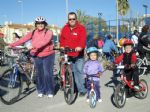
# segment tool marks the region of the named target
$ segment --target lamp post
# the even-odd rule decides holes
[[[21,6],[21,23],[23,23],[23,0],[18,0],[18,4],[19,2]]]
[[[68,20],[68,0],[65,0],[66,4],[66,20]]]
[[[119,23],[118,18],[119,18],[118,9],[118,0],[116,0],[116,32],[117,44],[119,41],[119,28],[118,27]]]
[[[147,11],[148,5],[145,5],[144,3],[143,7],[145,8],[145,17],[147,17]]]
[[[99,35],[101,35],[101,28],[102,30],[101,23],[101,19],[102,13],[100,12],[98,13],[99,25],[98,23],[99,27]]]

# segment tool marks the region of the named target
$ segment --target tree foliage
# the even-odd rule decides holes
[[[118,6],[118,11],[121,16],[126,15],[130,7],[129,4],[128,0],[117,0]]]

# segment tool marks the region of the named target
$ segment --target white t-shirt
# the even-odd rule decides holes
[[[135,35],[134,34],[131,38],[132,42],[133,40],[134,45],[137,45],[138,43],[138,37]]]

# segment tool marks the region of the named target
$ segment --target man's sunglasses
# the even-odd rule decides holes
[[[69,21],[74,20],[75,21],[77,19],[73,18],[72,19],[68,19]]]

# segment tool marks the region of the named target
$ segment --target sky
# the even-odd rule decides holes
[[[1,25],[4,24],[4,21],[12,21],[12,23],[23,23],[25,24],[33,22],[37,16],[42,16],[47,19],[48,24],[52,25],[53,24],[58,26],[61,27],[65,24],[67,20],[66,15],[66,2],[67,0],[0,0],[0,23]],[[116,17],[116,5],[115,1],[117,0],[68,0],[68,9],[69,12],[72,11],[76,12],[77,9],[79,9],[84,12],[86,13],[84,14],[90,15],[96,17],[98,17],[98,13],[102,13],[102,19],[103,17],[106,21],[110,20],[114,20]],[[135,17],[137,14],[142,15],[145,13],[145,8],[144,10],[143,4],[148,5],[147,12],[148,13],[150,13],[150,0],[129,0],[130,6],[130,10],[126,16],[124,17]]]

